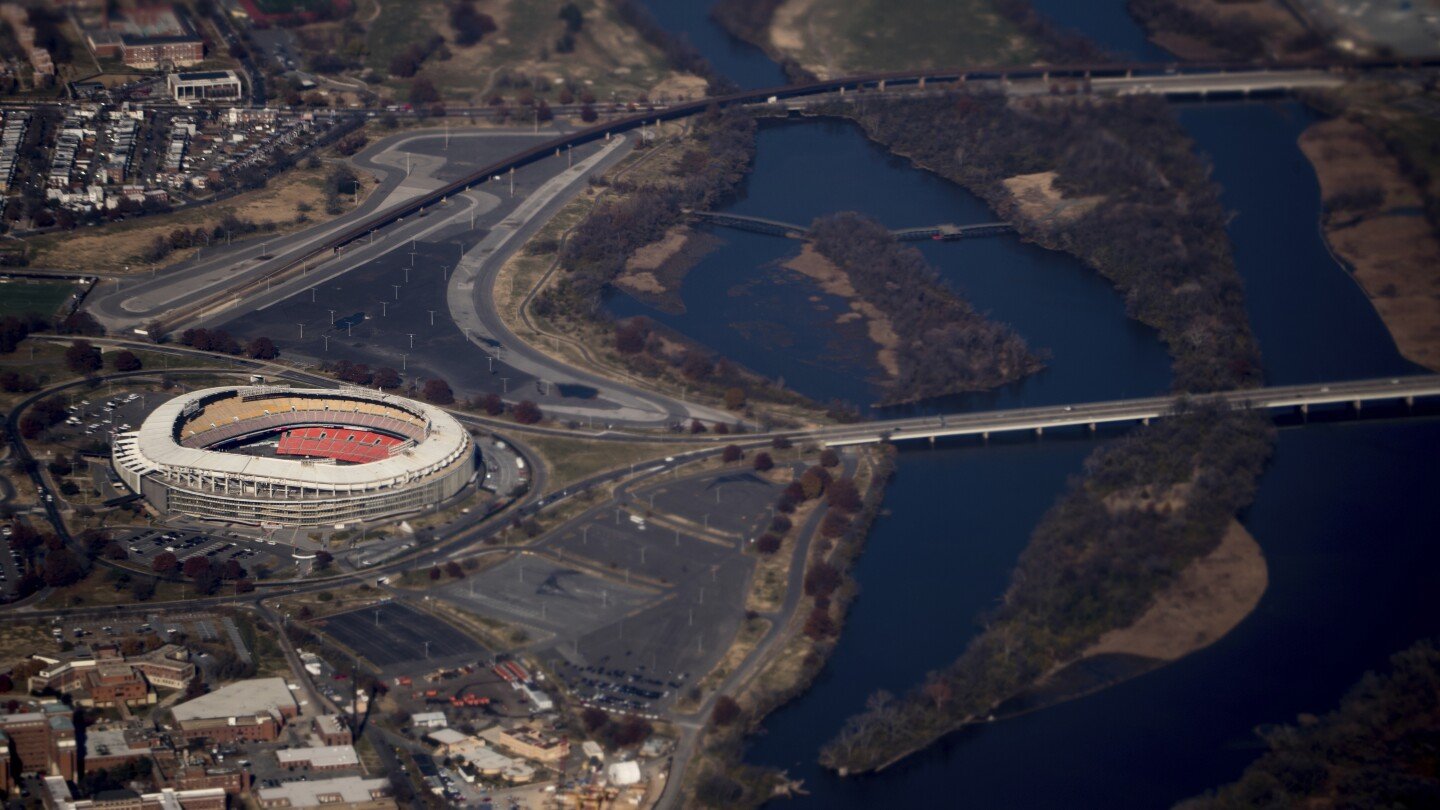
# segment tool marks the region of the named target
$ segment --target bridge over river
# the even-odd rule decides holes
[[[817,431],[817,436],[829,447],[893,441],[975,435],[988,438],[991,434],[1019,431],[1041,434],[1047,429],[1081,425],[1095,431],[1099,425],[1120,422],[1144,422],[1174,414],[1186,402],[1219,401],[1237,409],[1265,409],[1273,413],[1286,411],[1307,413],[1311,407],[1340,404],[1359,410],[1371,402],[1403,402],[1410,406],[1419,398],[1440,397],[1440,375],[1421,375],[1382,379],[1257,388],[1204,395],[1176,395],[1081,404],[1040,407],[885,420]]]
[[[761,217],[719,212],[686,210],[686,214],[701,221],[720,226],[761,233],[799,239],[808,238],[810,227]],[[899,241],[941,240],[945,241],[1010,233],[1014,231],[1014,226],[1004,222],[993,222],[966,225],[944,224],[890,230],[892,236]]]

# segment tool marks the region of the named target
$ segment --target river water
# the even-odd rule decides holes
[[[1065,436],[905,448],[881,518],[855,571],[861,590],[834,656],[813,689],[773,715],[749,748],[749,761],[786,769],[812,792],[795,804],[826,809],[886,806],[1157,807],[1234,779],[1262,751],[1254,728],[1329,710],[1362,674],[1420,637],[1440,634],[1440,594],[1431,585],[1440,550],[1432,541],[1440,512],[1432,496],[1440,487],[1440,421],[1433,419],[1333,421],[1285,428],[1244,522],[1266,553],[1271,585],[1254,613],[1217,644],[1168,667],[1061,706],[956,734],[880,775],[838,780],[815,766],[816,751],[876,689],[903,691],[955,657],[974,634],[976,617],[998,597],[1031,530],[1099,440]],[[1318,185],[1294,140],[1313,117],[1295,102],[1180,106],[1179,119],[1213,166],[1234,216],[1229,229],[1269,381],[1280,383],[1407,374],[1419,371],[1401,357],[1361,291],[1326,251],[1318,230]],[[1006,238],[921,246],[947,282],[1053,356],[1046,371],[1003,392],[945,403],[946,407],[995,407],[1140,395],[1166,388],[1168,360],[1153,332],[1126,319],[1118,295],[1079,261]],[[727,242],[693,269],[682,289],[686,313],[667,316],[619,295],[609,303],[617,314],[648,314],[818,399],[840,398],[864,407],[875,396],[873,361],[854,352],[854,337],[835,325],[836,303],[767,266],[794,253],[795,245],[773,237],[717,231]],[[755,171],[728,210],[800,223],[835,210],[862,210],[891,226],[988,221],[992,216],[977,199],[868,144],[848,123],[806,121],[767,124],[761,132]],[[1123,0],[1067,4],[1096,12],[1066,18],[1110,50],[1148,58],[1145,41],[1123,13]],[[708,23],[704,3],[651,2],[695,30]]]

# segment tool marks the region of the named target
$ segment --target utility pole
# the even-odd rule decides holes
[[[434,310],[428,310],[430,318],[430,324],[433,328],[434,324],[434,318],[436,311]]]
[[[304,338],[304,323],[298,323],[300,331],[300,339],[303,340]]]
[[[328,310],[330,319],[330,324],[333,328],[334,324],[334,318],[335,310],[331,309]]]
[[[412,333],[407,333],[409,340],[409,348],[413,349],[413,340],[415,335]]]

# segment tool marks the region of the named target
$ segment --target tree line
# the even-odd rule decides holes
[[[1055,103],[1043,98],[1022,101],[980,92],[904,100],[865,97],[853,105],[834,105],[827,111],[856,120],[871,137],[922,166],[972,190],[1008,219],[1029,239],[1074,254],[1115,283],[1124,296],[1129,314],[1156,329],[1172,354],[1176,391],[1203,392],[1251,386],[1260,381],[1259,349],[1248,324],[1241,279],[1235,269],[1225,228],[1228,216],[1206,165],[1193,151],[1193,145],[1161,99],[1135,97]],[[1098,197],[1101,201],[1076,217],[1059,216],[1038,222],[1022,218],[1003,180],[1017,176],[1056,171],[1055,185],[1067,198]]]
[[[856,772],[874,769],[922,747],[954,729],[987,717],[996,706],[1063,664],[1075,659],[1107,631],[1132,624],[1188,564],[1216,548],[1234,515],[1250,501],[1272,445],[1274,428],[1266,415],[1208,402],[1182,405],[1179,413],[1096,450],[1085,462],[1085,477],[1075,479],[1035,529],[997,609],[984,619],[984,628],[949,667],[928,674],[924,682],[899,699],[884,691],[872,696],[863,712],[848,719],[841,732],[823,748],[820,761],[828,767]]]
[[[1390,658],[1388,671],[1368,674],[1345,696],[1337,710],[1310,722],[1273,728],[1262,735],[1269,750],[1247,768],[1239,781],[1178,805],[1176,810],[1262,810],[1301,807],[1410,808],[1440,806],[1440,687],[1440,641],[1427,638]]]
[[[897,374],[885,382],[888,405],[957,393],[995,388],[1040,370],[1044,363],[1010,327],[988,319],[945,285],[917,249],[899,244],[882,224],[860,214],[848,212],[815,219],[810,231],[815,249],[845,272],[861,300],[878,308],[888,318],[898,338],[896,352]]]
[[[698,118],[692,137],[696,145],[679,161],[682,168],[662,180],[635,185],[616,184],[621,198],[599,205],[572,231],[561,254],[561,263],[568,272],[566,282],[580,298],[590,300],[620,275],[633,251],[662,238],[666,230],[682,221],[684,209],[706,209],[733,192],[749,168],[754,155],[756,121],[742,110],[712,108]]]

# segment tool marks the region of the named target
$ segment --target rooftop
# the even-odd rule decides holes
[[[273,677],[244,680],[227,685],[216,691],[199,697],[174,707],[171,711],[177,722],[200,719],[233,717],[266,713],[272,710],[296,710],[298,706],[284,678]]]
[[[307,763],[316,768],[359,766],[359,760],[355,747],[348,745],[307,747],[282,749],[276,752],[277,759],[281,765],[289,765]]]
[[[448,728],[441,728],[424,736],[441,745],[453,745],[464,741],[471,738],[467,735],[454,729]]]
[[[276,787],[259,789],[256,794],[262,803],[285,801],[291,807],[307,807],[325,804],[367,802],[380,795],[389,795],[389,780],[382,778],[368,779],[356,776],[320,780],[288,782]]]

